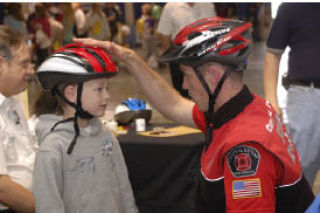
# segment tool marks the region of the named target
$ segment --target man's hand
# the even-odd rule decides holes
[[[277,88],[278,80],[279,66],[281,55],[282,54],[278,54],[267,51],[265,56],[264,65],[264,79],[263,77],[264,83],[264,91],[266,100],[268,100],[271,104],[277,113],[282,117],[282,113],[280,108],[278,104]]]
[[[35,213],[34,198],[31,192],[26,189],[19,184],[11,180],[9,176],[7,175],[0,175],[0,203],[1,203],[15,211],[21,213]]]
[[[87,45],[99,47],[107,51],[115,57],[119,61],[123,62],[126,66],[128,71],[134,76],[136,80],[139,84],[149,101],[164,115],[170,119],[179,123],[190,126],[195,127],[192,116],[192,111],[194,104],[193,102],[182,97],[181,97],[177,91],[173,89],[171,85],[155,71],[151,68],[145,62],[141,57],[136,54],[134,50],[129,49],[108,41],[100,41],[89,38],[83,39],[74,39],[74,41]]]
[[[116,44],[114,42],[97,40],[89,38],[87,38],[80,39],[77,38],[73,40],[75,41],[74,42],[84,43],[82,44],[89,45],[95,47],[99,47],[106,50],[108,52],[113,55],[116,59],[121,61],[125,63],[130,61],[135,55],[135,52],[132,50]]]

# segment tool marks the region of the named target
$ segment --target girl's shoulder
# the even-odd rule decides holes
[[[40,151],[59,152],[65,150],[70,143],[70,141],[73,139],[70,139],[70,134],[66,135],[66,132],[62,131],[53,131],[49,133],[40,141],[40,147],[39,151]]]

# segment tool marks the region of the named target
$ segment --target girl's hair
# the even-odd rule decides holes
[[[34,113],[37,117],[43,114],[56,114],[60,115],[64,113],[63,109],[66,104],[60,97],[52,93],[52,91],[46,90],[42,90],[38,98],[35,103],[34,108]],[[62,83],[58,85],[57,89],[63,94],[65,89],[69,84]]]

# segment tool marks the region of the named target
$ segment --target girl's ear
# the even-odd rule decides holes
[[[77,99],[77,84],[71,84],[73,85],[69,85],[65,87],[64,91],[64,95],[70,102],[75,103],[76,103]]]

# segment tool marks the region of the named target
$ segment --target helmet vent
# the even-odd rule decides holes
[[[220,49],[222,50],[225,49],[233,48],[231,47],[235,46],[229,43],[224,44]]]
[[[202,21],[198,21],[190,25],[190,28],[192,28],[196,27],[200,25],[202,25],[209,22],[207,21],[209,20],[204,20]]]
[[[196,32],[198,31],[194,32],[190,34],[189,34],[187,38],[189,39],[187,40],[192,40],[192,39],[201,35],[203,34],[200,32]]]
[[[213,27],[209,29],[209,31],[213,31],[212,32],[220,30],[225,29],[225,27]]]
[[[248,49],[248,47],[244,47],[246,48],[241,49],[238,54],[240,56],[246,53]]]

